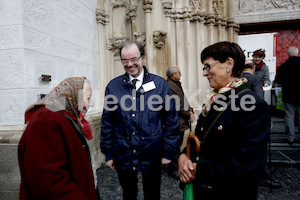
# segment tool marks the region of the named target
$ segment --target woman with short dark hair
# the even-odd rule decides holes
[[[206,97],[196,126],[195,133],[201,142],[201,153],[191,152],[191,159],[189,159],[184,150],[179,159],[179,172],[180,180],[184,183],[188,183],[192,182],[194,187],[195,199],[238,199],[249,200],[257,199],[257,186],[262,174],[264,173],[265,165],[264,161],[267,150],[267,142],[269,137],[270,127],[270,113],[268,105],[253,92],[250,90],[246,79],[240,77],[245,61],[245,57],[241,48],[236,43],[224,42],[220,42],[209,46],[204,49],[201,54],[201,60],[204,65],[203,72],[203,76],[207,78],[213,90]]]

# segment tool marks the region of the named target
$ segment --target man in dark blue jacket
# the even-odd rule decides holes
[[[142,171],[143,183],[144,199],[155,200],[160,198],[161,169],[161,165],[165,165],[170,163],[172,156],[176,152],[180,135],[179,134],[179,121],[175,107],[175,100],[172,96],[172,93],[166,81],[161,77],[148,73],[146,68],[143,64],[145,60],[144,49],[140,44],[133,42],[126,42],[120,46],[120,57],[126,73],[112,80],[106,87],[104,108],[102,117],[101,128],[101,151],[106,155],[106,166],[113,170],[117,170],[119,180],[123,190],[123,200],[129,199],[132,200],[137,198],[138,189],[137,184],[137,172]]]

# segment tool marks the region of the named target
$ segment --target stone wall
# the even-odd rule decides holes
[[[20,0],[1,0],[0,9],[0,69],[1,73],[0,86],[0,125],[20,125],[24,124],[24,110],[31,104],[38,100],[38,95],[47,93],[61,81],[66,78],[72,76],[86,76],[91,82],[95,104],[93,110],[100,110],[99,95],[99,73],[97,37],[97,26],[95,14],[96,0],[67,0],[63,1],[59,0],[28,0],[24,1]],[[51,82],[44,82],[40,79],[42,74],[47,75],[51,75]]]
[[[20,138],[24,130],[25,126],[13,126],[15,127],[7,126],[1,126],[0,129],[0,200],[17,200],[19,196],[20,174],[18,165],[17,150],[17,146]]]
[[[240,24],[257,23],[276,22],[280,21],[293,20],[300,20],[300,1],[298,0],[291,1],[283,0],[250,0],[252,1],[246,0],[232,0],[233,6],[233,16],[236,22]]]
[[[90,147],[90,152],[92,163],[93,166],[92,166],[94,174],[95,176],[96,174],[96,170],[105,162],[105,156],[101,153],[100,146],[100,137],[101,123],[101,119],[102,113],[95,111],[94,112],[90,112],[88,116],[86,118],[90,124],[93,131],[94,137],[92,140],[88,141],[89,149]],[[97,180],[96,176],[95,177],[95,181]],[[97,184],[96,181],[95,184]]]

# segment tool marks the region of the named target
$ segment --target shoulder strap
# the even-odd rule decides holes
[[[60,111],[68,120],[72,125],[75,130],[76,133],[83,146],[86,150],[88,154],[90,162],[90,164],[92,164],[91,162],[91,158],[89,148],[86,140],[84,135],[78,126],[71,117]]]
[[[221,112],[216,116],[216,117],[207,130],[204,135],[201,142],[202,143],[204,142],[208,134],[213,126],[216,122],[221,116],[224,112],[225,110]],[[242,90],[236,94],[238,95],[238,96],[246,92],[251,91],[251,89],[247,88],[247,89]],[[227,108],[230,106],[231,102],[230,100],[227,104]]]

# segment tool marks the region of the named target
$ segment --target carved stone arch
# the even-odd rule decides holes
[[[111,43],[111,41],[119,41],[119,38],[131,38],[132,31],[131,28],[131,22],[127,20],[126,19],[128,9],[131,7],[130,2],[130,0],[109,0],[105,2],[105,7],[108,12],[110,16],[110,22],[106,28],[108,29],[106,31],[108,38],[107,44],[112,44]],[[108,46],[109,50],[113,51],[113,49],[109,48],[109,45]],[[114,53],[115,57],[116,56],[118,55]],[[121,18],[122,20],[119,19]]]
[[[127,9],[130,5],[130,4],[129,0],[105,0],[104,7],[106,10],[110,10],[112,8],[116,6],[126,6]]]
[[[109,22],[103,27],[105,34],[105,39],[103,42],[103,46],[101,47],[105,53],[106,66],[110,66],[109,70],[107,70],[106,76],[110,79],[124,73],[124,70],[120,60],[118,49],[119,44],[130,39],[132,34],[131,21],[126,21],[127,11],[131,6],[130,0],[105,0],[103,6],[105,10],[109,16]]]

